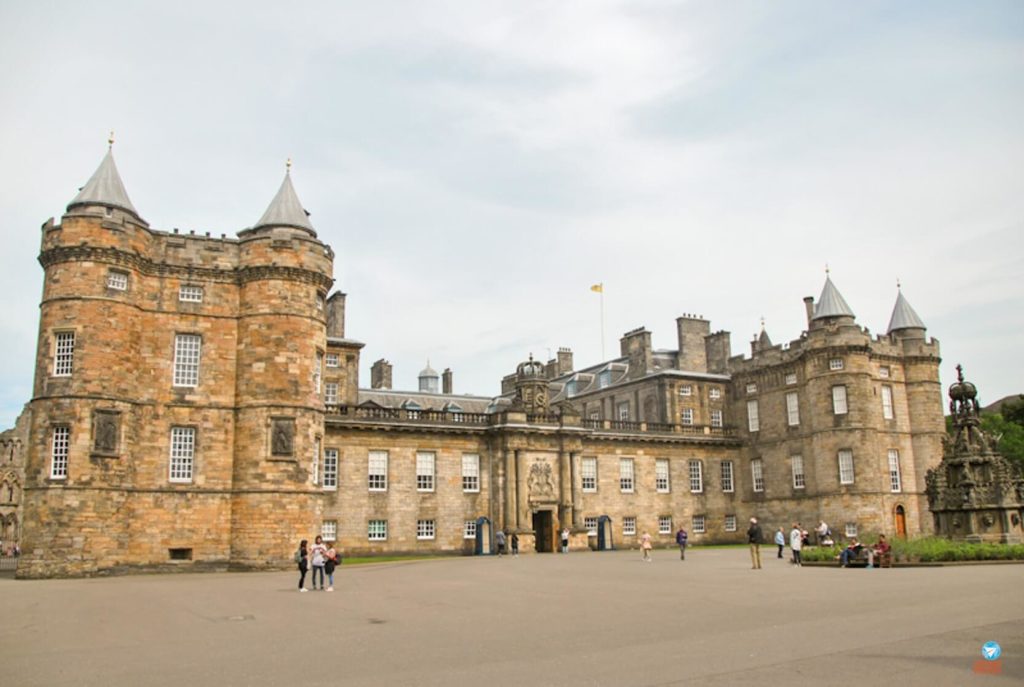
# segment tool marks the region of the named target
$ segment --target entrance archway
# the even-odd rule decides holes
[[[535,542],[535,550],[539,553],[549,553],[554,551],[554,537],[553,512],[550,510],[540,510],[533,513],[532,520]]]
[[[610,517],[606,515],[601,515],[598,520],[597,551],[613,550],[612,535],[612,522]]]
[[[906,538],[907,535],[905,510],[902,505],[896,505],[894,512],[895,527],[896,535],[901,538]]]

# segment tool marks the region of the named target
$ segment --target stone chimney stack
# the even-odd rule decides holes
[[[326,333],[328,337],[335,338],[344,338],[345,322],[345,312],[346,294],[340,292],[336,292],[327,299],[326,304],[327,326]]]
[[[813,296],[808,296],[803,298],[803,301],[805,305],[806,316],[807,320],[808,328],[810,328],[812,320],[814,313],[814,300]]]
[[[453,393],[453,371],[449,368],[445,368],[442,374],[442,390],[443,394],[449,395]]]
[[[715,374],[728,374],[728,361],[731,356],[731,340],[729,332],[724,330],[708,335],[704,340],[707,364],[707,372]]]
[[[705,339],[710,333],[710,323],[701,316],[689,314],[685,314],[677,319],[678,348],[677,361],[677,369],[696,372],[708,372],[708,363]]]
[[[371,388],[388,390],[392,389],[392,366],[389,362],[382,358],[375,362],[371,368]]]
[[[629,379],[643,378],[652,367],[653,361],[651,338],[651,333],[641,326],[624,334],[620,341],[621,355],[629,358]]]
[[[570,348],[560,347],[557,353],[557,363],[559,376],[566,374],[573,371],[574,362],[573,361],[573,354]]]

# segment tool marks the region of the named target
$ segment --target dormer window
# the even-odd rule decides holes
[[[598,387],[599,389],[608,387],[611,383],[611,370],[602,370],[598,375]]]
[[[577,384],[575,378],[566,382],[565,387],[565,396],[570,397],[576,395],[577,391]]]

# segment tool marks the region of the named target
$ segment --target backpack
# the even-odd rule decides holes
[[[301,564],[302,559],[302,555],[301,550],[297,550],[294,555],[293,558],[294,563],[299,564]]]

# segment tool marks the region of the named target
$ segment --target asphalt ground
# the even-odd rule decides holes
[[[676,551],[655,551],[651,564],[632,551],[445,559],[339,568],[334,593],[296,591],[296,573],[253,573],[146,575],[93,579],[28,581],[0,578],[0,686],[327,685],[796,685],[1024,685],[1024,565],[889,569],[796,568],[775,557],[774,547],[763,547],[764,569],[752,570],[746,549],[691,550],[682,563]],[[997,663],[980,662],[985,673],[975,673],[983,642],[998,641],[1004,654]]]

